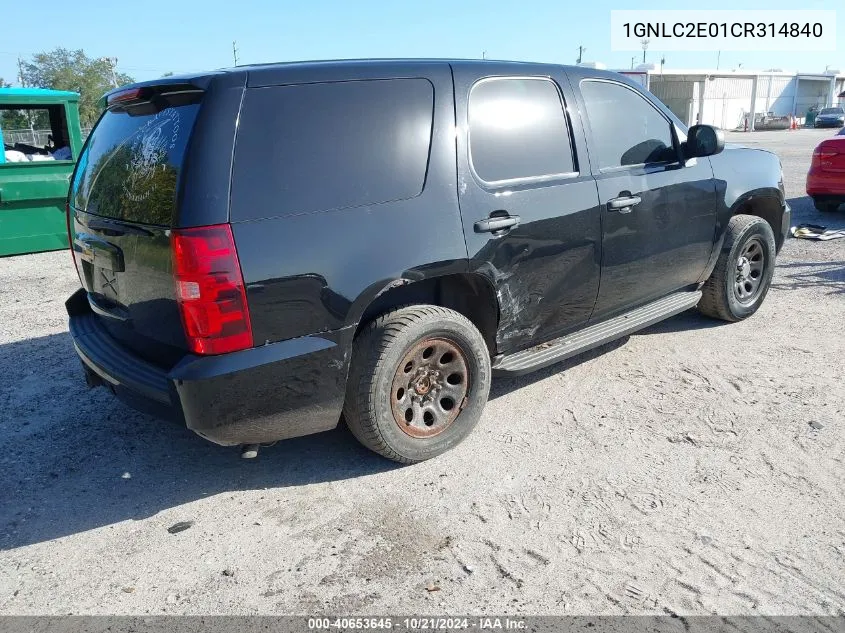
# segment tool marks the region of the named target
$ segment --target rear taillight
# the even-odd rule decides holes
[[[176,294],[188,343],[192,352],[205,355],[220,354],[253,347],[253,339],[243,278],[230,226],[225,224],[212,226],[172,230],[171,242],[174,273],[176,284]]]
[[[118,103],[133,101],[141,98],[143,92],[142,88],[129,88],[113,93],[107,97],[107,105],[109,106]]]
[[[76,252],[74,246],[74,233],[72,229],[73,225],[72,214],[69,202],[66,202],[66,221],[68,240],[71,256],[79,279],[82,280],[76,256]]]
[[[835,167],[836,158],[841,154],[835,144],[823,142],[814,150],[812,161],[812,167],[816,167],[822,170],[826,170]]]

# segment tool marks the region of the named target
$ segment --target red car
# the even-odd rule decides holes
[[[806,188],[807,194],[813,199],[815,207],[820,211],[835,211],[845,200],[845,136],[840,135],[823,141],[815,148],[812,158],[811,168],[807,175]]]

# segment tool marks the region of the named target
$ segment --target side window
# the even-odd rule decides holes
[[[426,78],[405,78],[294,85],[247,89],[235,149],[232,195],[232,219],[237,221],[371,205],[416,197],[422,192],[426,176],[433,124],[434,87]]]
[[[539,78],[494,78],[480,81],[471,88],[468,108],[469,128],[469,150],[473,168],[478,177],[489,183],[529,178],[540,178],[571,173],[575,170],[570,136],[562,101],[557,86],[550,80]]]
[[[601,170],[633,165],[676,161],[676,157],[673,144],[670,124],[664,116],[640,94],[622,85],[603,81],[586,80],[581,82],[580,89],[584,99],[586,112],[592,132],[593,143],[591,150]]]
[[[3,145],[3,156],[6,163],[23,162],[31,162],[47,160],[72,160],[72,155],[64,105],[51,105],[28,106],[16,105],[0,105],[0,135]]]

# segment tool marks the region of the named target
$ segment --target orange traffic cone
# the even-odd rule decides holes
[[[790,129],[792,130],[796,130],[797,128],[796,116],[792,116],[791,119],[791,125]]]

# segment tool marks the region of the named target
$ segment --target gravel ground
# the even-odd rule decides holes
[[[842,322],[845,305],[845,240],[820,243],[791,239],[782,250],[770,295],[758,315],[740,324],[724,325],[689,312],[580,358],[521,379],[496,381],[482,421],[470,439],[443,457],[412,467],[399,467],[360,448],[346,430],[283,442],[250,463],[179,428],[131,411],[101,389],[87,392],[67,334],[63,301],[78,284],[67,252],[0,259],[0,578],[0,614],[315,613],[708,614],[840,614],[845,612],[845,561]],[[802,192],[812,148],[827,132],[804,131],[730,135],[733,139],[774,149],[782,158],[795,222],[815,221],[843,228],[845,214],[819,216]],[[166,529],[179,521],[194,521],[190,529],[171,535]]]

